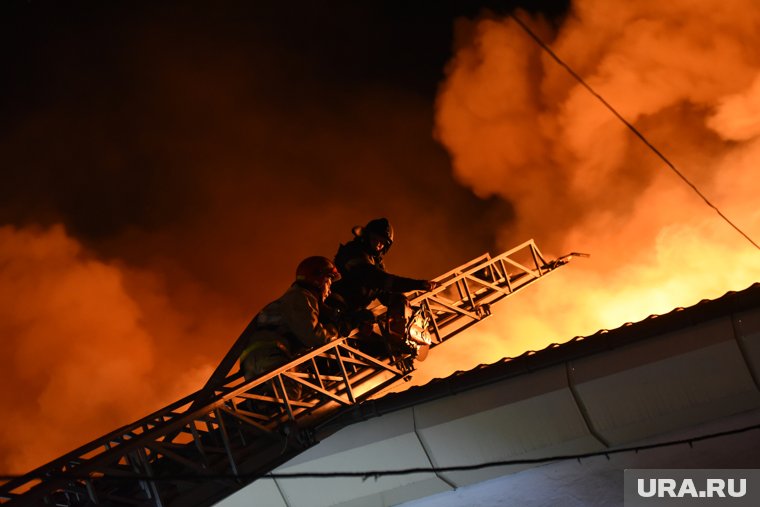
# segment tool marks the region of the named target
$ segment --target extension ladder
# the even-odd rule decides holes
[[[415,370],[413,357],[378,359],[355,348],[351,337],[344,337],[303,354],[291,363],[247,382],[235,363],[242,345],[240,338],[204,388],[144,418],[116,430],[22,476],[0,484],[0,504],[13,507],[47,505],[66,507],[105,506],[181,507],[213,505],[316,443],[315,426],[332,416],[379,393],[407,377]],[[547,263],[532,240],[497,256],[485,254],[434,279],[439,284],[433,291],[411,294],[410,302],[427,314],[433,348],[491,315],[491,305],[536,282],[580,253],[572,253]],[[296,400],[288,399],[288,387],[300,384],[301,396]]]

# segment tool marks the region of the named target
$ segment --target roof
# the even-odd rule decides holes
[[[760,420],[760,283],[746,289],[673,311],[569,341],[465,371],[346,409],[318,429],[320,443],[277,469],[275,474],[321,471],[364,471],[424,467],[443,467],[604,451],[679,431],[692,431],[701,425],[724,421],[743,413]],[[494,467],[476,470],[380,477],[371,481],[342,477],[326,479],[260,479],[223,502],[220,506],[244,505],[253,498],[272,506],[384,506],[397,504],[524,471],[532,464]]]
[[[562,344],[554,343],[538,351],[528,351],[514,358],[504,358],[494,363],[480,365],[472,370],[455,372],[448,377],[435,379],[421,386],[414,386],[405,391],[389,394],[380,399],[368,401],[344,411],[328,424],[342,426],[351,421],[358,421],[485,385],[566,362],[616,349],[632,343],[649,339],[656,336],[690,328],[714,319],[760,307],[760,283],[754,283],[745,290],[728,292],[719,298],[711,300],[705,299],[690,307],[678,307],[667,313],[660,315],[654,314],[636,323],[628,322],[612,330],[602,329],[589,336],[577,336]],[[754,375],[756,383],[758,378],[756,370]]]

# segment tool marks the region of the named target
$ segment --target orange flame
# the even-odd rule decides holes
[[[485,19],[460,27],[466,36],[450,65],[438,98],[437,136],[450,152],[457,177],[480,195],[498,195],[515,204],[517,225],[505,225],[501,235],[504,248],[533,236],[546,255],[580,251],[592,253],[589,261],[578,261],[494,311],[495,318],[474,328],[470,335],[439,349],[451,351],[418,380],[510,356],[654,315],[743,288],[760,280],[760,253],[712,210],[617,119],[538,47],[512,20]],[[760,211],[756,205],[760,184],[755,172],[760,160],[760,55],[756,51],[760,36],[753,27],[760,19],[760,9],[751,2],[667,2],[640,2],[612,6],[602,0],[575,1],[573,13],[553,37],[540,18],[530,23],[566,62],[680,168],[728,216],[757,241],[760,237]]]
[[[202,220],[155,233],[126,233],[112,248],[175,243],[205,277],[166,276],[174,286],[159,274],[166,265],[149,272],[93,258],[60,227],[34,230],[0,227],[0,329],[8,356],[0,402],[7,411],[0,426],[0,465],[5,472],[23,472],[198,388],[256,309],[286,285],[296,258],[317,253],[330,255],[355,223],[376,216],[378,205],[407,226],[388,263],[391,271],[422,276],[421,269],[448,268],[465,248],[455,241],[449,215],[411,207],[421,199],[416,185],[397,185],[392,192],[362,184],[357,167],[379,168],[376,146],[355,135],[336,135],[335,116],[309,118],[302,137],[317,147],[307,153],[328,153],[321,162],[301,160],[311,173],[298,187],[276,175],[293,161],[269,164],[240,154],[218,154],[220,142],[243,146],[260,137],[279,147],[283,142],[255,108],[240,116],[240,100],[228,100],[246,80],[234,78],[235,87],[208,103],[209,115],[230,129],[200,149],[201,160],[180,160],[215,197]],[[494,309],[495,316],[431,353],[417,381],[569,339],[743,288],[759,279],[759,254],[714,214],[629,132],[509,20],[485,19],[461,25],[461,43],[439,93],[436,134],[451,155],[456,178],[482,196],[496,195],[513,204],[517,220],[500,231],[504,250],[533,237],[548,259],[572,251],[591,252],[591,260],[578,260]],[[760,97],[759,8],[750,0],[604,2],[576,1],[572,14],[555,33],[538,18],[532,25],[568,63],[635,124],[754,239],[760,237],[760,217],[755,203],[760,181],[755,175],[760,155]],[[415,98],[404,99],[409,116],[387,115],[386,99],[375,101],[374,94],[361,97],[362,113],[378,132],[390,133],[384,162],[433,184],[426,190],[445,205],[452,200],[437,182],[436,154],[416,140],[415,124],[426,121]],[[336,188],[321,176],[340,164],[349,167],[338,176],[351,188]],[[199,83],[198,73],[167,72],[160,80]],[[251,190],[259,187],[273,196],[248,208]],[[317,137],[307,137],[313,124],[330,126]],[[216,80],[199,89],[206,104]],[[429,231],[415,242],[408,239],[414,230]],[[205,283],[222,278],[233,288]],[[275,168],[269,171],[248,171],[258,166]],[[359,195],[355,187],[373,187]]]
[[[14,387],[0,390],[0,403],[7,411],[0,424],[0,466],[6,472],[25,472],[92,439],[193,391],[207,379],[212,368],[181,368],[182,357],[188,354],[177,346],[194,323],[177,314],[152,276],[93,259],[59,225],[49,229],[21,229],[5,226],[0,228],[0,333],[3,337],[7,360],[1,374],[2,385]],[[167,369],[164,357],[180,364]],[[161,336],[166,342],[156,342],[153,336]],[[225,329],[220,321],[215,328]]]

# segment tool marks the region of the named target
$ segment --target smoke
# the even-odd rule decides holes
[[[456,177],[480,195],[496,195],[512,204],[517,220],[503,224],[501,235],[503,248],[533,237],[549,258],[573,251],[592,253],[590,260],[578,260],[505,305],[494,320],[483,323],[470,335],[447,346],[449,359],[437,372],[452,366],[462,368],[544,346],[619,325],[744,288],[759,279],[760,259],[757,250],[739,235],[616,118],[521,30],[512,19],[484,16],[477,21],[460,21],[458,46],[437,99],[436,135],[451,154]],[[579,0],[556,31],[541,19],[518,12],[563,60],[669,158],[714,204],[757,242],[760,237],[760,214],[755,203],[760,184],[757,174],[760,152],[760,85],[760,31],[760,8],[750,1],[608,3],[601,0]]]
[[[200,388],[254,314],[291,284],[296,263],[309,255],[333,256],[339,244],[351,239],[351,228],[383,215],[392,219],[397,239],[386,263],[395,273],[430,278],[491,248],[494,226],[510,217],[511,209],[496,199],[480,200],[452,180],[446,154],[430,137],[433,109],[429,99],[389,82],[377,82],[369,42],[348,48],[346,41],[366,29],[359,23],[371,6],[344,5],[346,24],[321,6],[304,6],[300,16],[286,8],[230,2],[222,9],[189,5],[135,6],[45,6],[37,2],[15,6],[0,18],[3,56],[14,73],[1,97],[0,152],[5,182],[0,188],[0,286],[4,367],[0,400],[7,413],[0,430],[0,470],[22,473]],[[373,71],[369,83],[353,73],[357,64]],[[347,60],[331,61],[337,49]],[[377,53],[389,58],[386,44]]]
[[[744,92],[726,96],[720,99],[712,116],[708,118],[707,125],[725,140],[742,141],[749,141],[756,137],[760,134],[760,77],[756,77],[750,87]]]
[[[38,464],[41,458],[51,458],[87,441],[87,436],[105,432],[129,421],[137,413],[155,410],[199,381],[198,377],[209,373],[187,371],[171,380],[155,374],[156,365],[166,347],[155,342],[147,298],[135,299],[135,291],[127,288],[129,274],[118,267],[95,259],[60,227],[20,229],[0,226],[0,326],[6,363],[2,373],[2,384],[8,387],[0,392],[0,402],[7,410],[0,429],[0,465],[3,469],[22,471]],[[153,291],[154,304],[165,305],[164,293]],[[163,324],[175,333],[182,326]]]
[[[433,110],[421,94],[369,78],[381,74],[364,48],[347,44],[347,28],[364,31],[360,16],[337,18],[317,5],[300,18],[244,2],[217,9],[162,7],[122,10],[105,4],[85,13],[48,11],[33,2],[4,18],[2,50],[25,48],[8,56],[15,72],[0,100],[8,113],[0,121],[0,153],[6,182],[0,192],[0,291],[4,356],[11,358],[3,372],[0,401],[6,409],[0,442],[3,470],[23,472],[198,388],[256,311],[287,288],[298,260],[316,254],[331,256],[355,226],[382,215],[393,221],[398,236],[386,263],[393,272],[431,278],[494,247],[508,248],[533,236],[548,258],[575,250],[591,253],[500,307],[474,334],[455,339],[428,360],[437,375],[542,345],[539,335],[552,342],[745,287],[757,277],[757,254],[510,21],[491,17],[460,23],[456,51],[437,99],[436,136],[450,154],[456,180],[476,192],[478,198],[452,180],[447,154],[429,137]],[[752,236],[760,235],[755,207],[757,144],[757,8],[750,3],[605,5],[601,2],[580,2],[557,30],[537,17],[532,25],[577,70]],[[347,57],[333,61],[322,57],[316,38],[328,35]]]

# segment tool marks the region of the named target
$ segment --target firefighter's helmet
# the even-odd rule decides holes
[[[328,258],[320,256],[313,256],[305,259],[297,266],[296,273],[296,280],[313,286],[320,287],[329,279],[333,282],[338,280],[341,276],[335,265]]]
[[[363,238],[367,241],[373,236],[379,238],[383,243],[383,248],[382,253],[386,253],[390,248],[394,239],[394,229],[387,218],[380,218],[369,221],[365,227],[358,226],[354,227],[352,231],[355,235]]]

